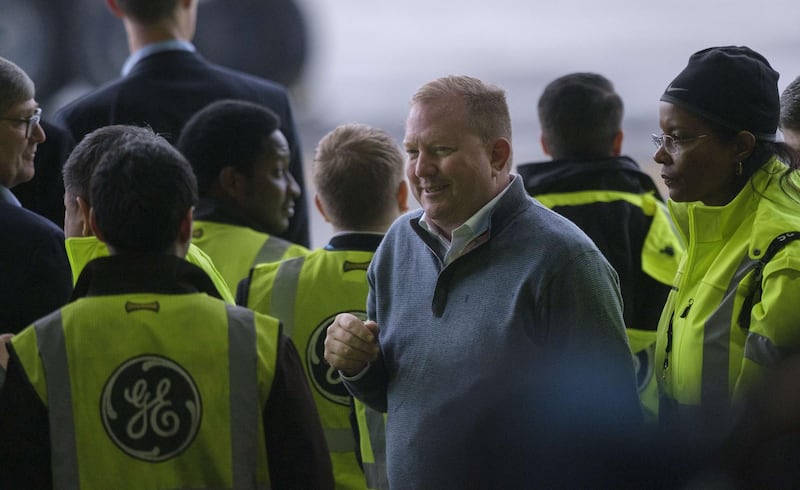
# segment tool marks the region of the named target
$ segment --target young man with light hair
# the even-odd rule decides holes
[[[365,309],[368,291],[367,268],[387,229],[407,208],[408,187],[404,179],[404,158],[396,142],[386,131],[361,124],[344,124],[329,132],[317,145],[312,171],[317,192],[315,202],[318,210],[335,231],[325,247],[312,251],[309,255],[275,263],[256,266],[247,281],[241,283],[237,298],[240,304],[280,318],[299,349],[326,435],[338,489],[387,488],[385,467],[384,416],[356,401],[354,405],[336,370],[325,364],[324,355],[325,332],[337,314],[346,311],[360,318],[367,318]],[[353,417],[357,420],[359,439],[354,439],[351,427]]]

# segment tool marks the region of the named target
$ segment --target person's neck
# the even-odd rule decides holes
[[[333,226],[333,230],[334,234],[347,233],[370,233],[385,234],[388,229],[388,225],[379,225],[377,226],[368,226],[355,228],[351,228],[338,226]]]
[[[187,36],[183,34],[178,26],[173,24],[166,25],[148,26],[126,22],[126,28],[130,53],[134,53],[145,46],[156,43],[173,40],[190,41]]]

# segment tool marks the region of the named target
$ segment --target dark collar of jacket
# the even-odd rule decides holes
[[[581,160],[565,159],[517,165],[517,171],[523,179],[527,192],[533,196],[550,193],[563,192],[574,192],[588,190],[606,190],[639,193],[654,192],[657,197],[663,199],[650,176],[641,170],[637,163],[628,156]]]
[[[137,75],[142,75],[149,72],[153,69],[162,72],[165,66],[173,67],[173,69],[182,70],[181,66],[187,63],[194,64],[208,64],[210,63],[196,51],[195,52],[178,49],[171,49],[150,54],[144,57],[134,64],[126,76],[129,77]]]
[[[275,233],[265,229],[252,220],[236,207],[223,201],[210,198],[201,198],[194,210],[193,217],[196,220],[208,221],[250,228],[259,232],[271,235]]]
[[[522,212],[535,203],[526,192],[522,180],[519,176],[514,176],[507,191],[496,204],[489,219],[489,236],[492,237],[498,234]],[[445,257],[446,251],[440,241],[419,225],[423,210],[417,210],[417,215],[411,217],[410,224],[415,231],[436,254],[441,258]]]
[[[378,247],[383,238],[383,234],[369,233],[347,232],[335,235],[330,239],[328,244],[323,248],[330,251],[359,251],[374,252]]]
[[[82,297],[134,293],[183,294],[202,292],[214,297],[220,298],[218,291],[211,280],[202,269],[177,256],[165,255],[114,255],[95,259],[89,262],[79,275],[70,302]]]

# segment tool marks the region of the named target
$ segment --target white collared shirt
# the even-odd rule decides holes
[[[487,203],[461,225],[453,230],[450,241],[445,236],[439,232],[437,226],[427,222],[428,218],[424,211],[419,222],[420,226],[443,244],[447,251],[442,265],[446,266],[459,257],[471,249],[469,246],[475,239],[485,234],[488,230],[490,217],[494,209],[499,201],[509,188],[514,179],[519,178],[513,174],[508,184],[500,193]]]

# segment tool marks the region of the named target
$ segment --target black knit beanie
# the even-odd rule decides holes
[[[780,112],[779,93],[777,83],[779,75],[762,55],[744,46],[725,46],[708,48],[697,52],[691,56],[686,67],[668,86],[660,100],[674,104],[690,112],[735,131],[745,130],[751,132],[760,140],[775,141]]]

